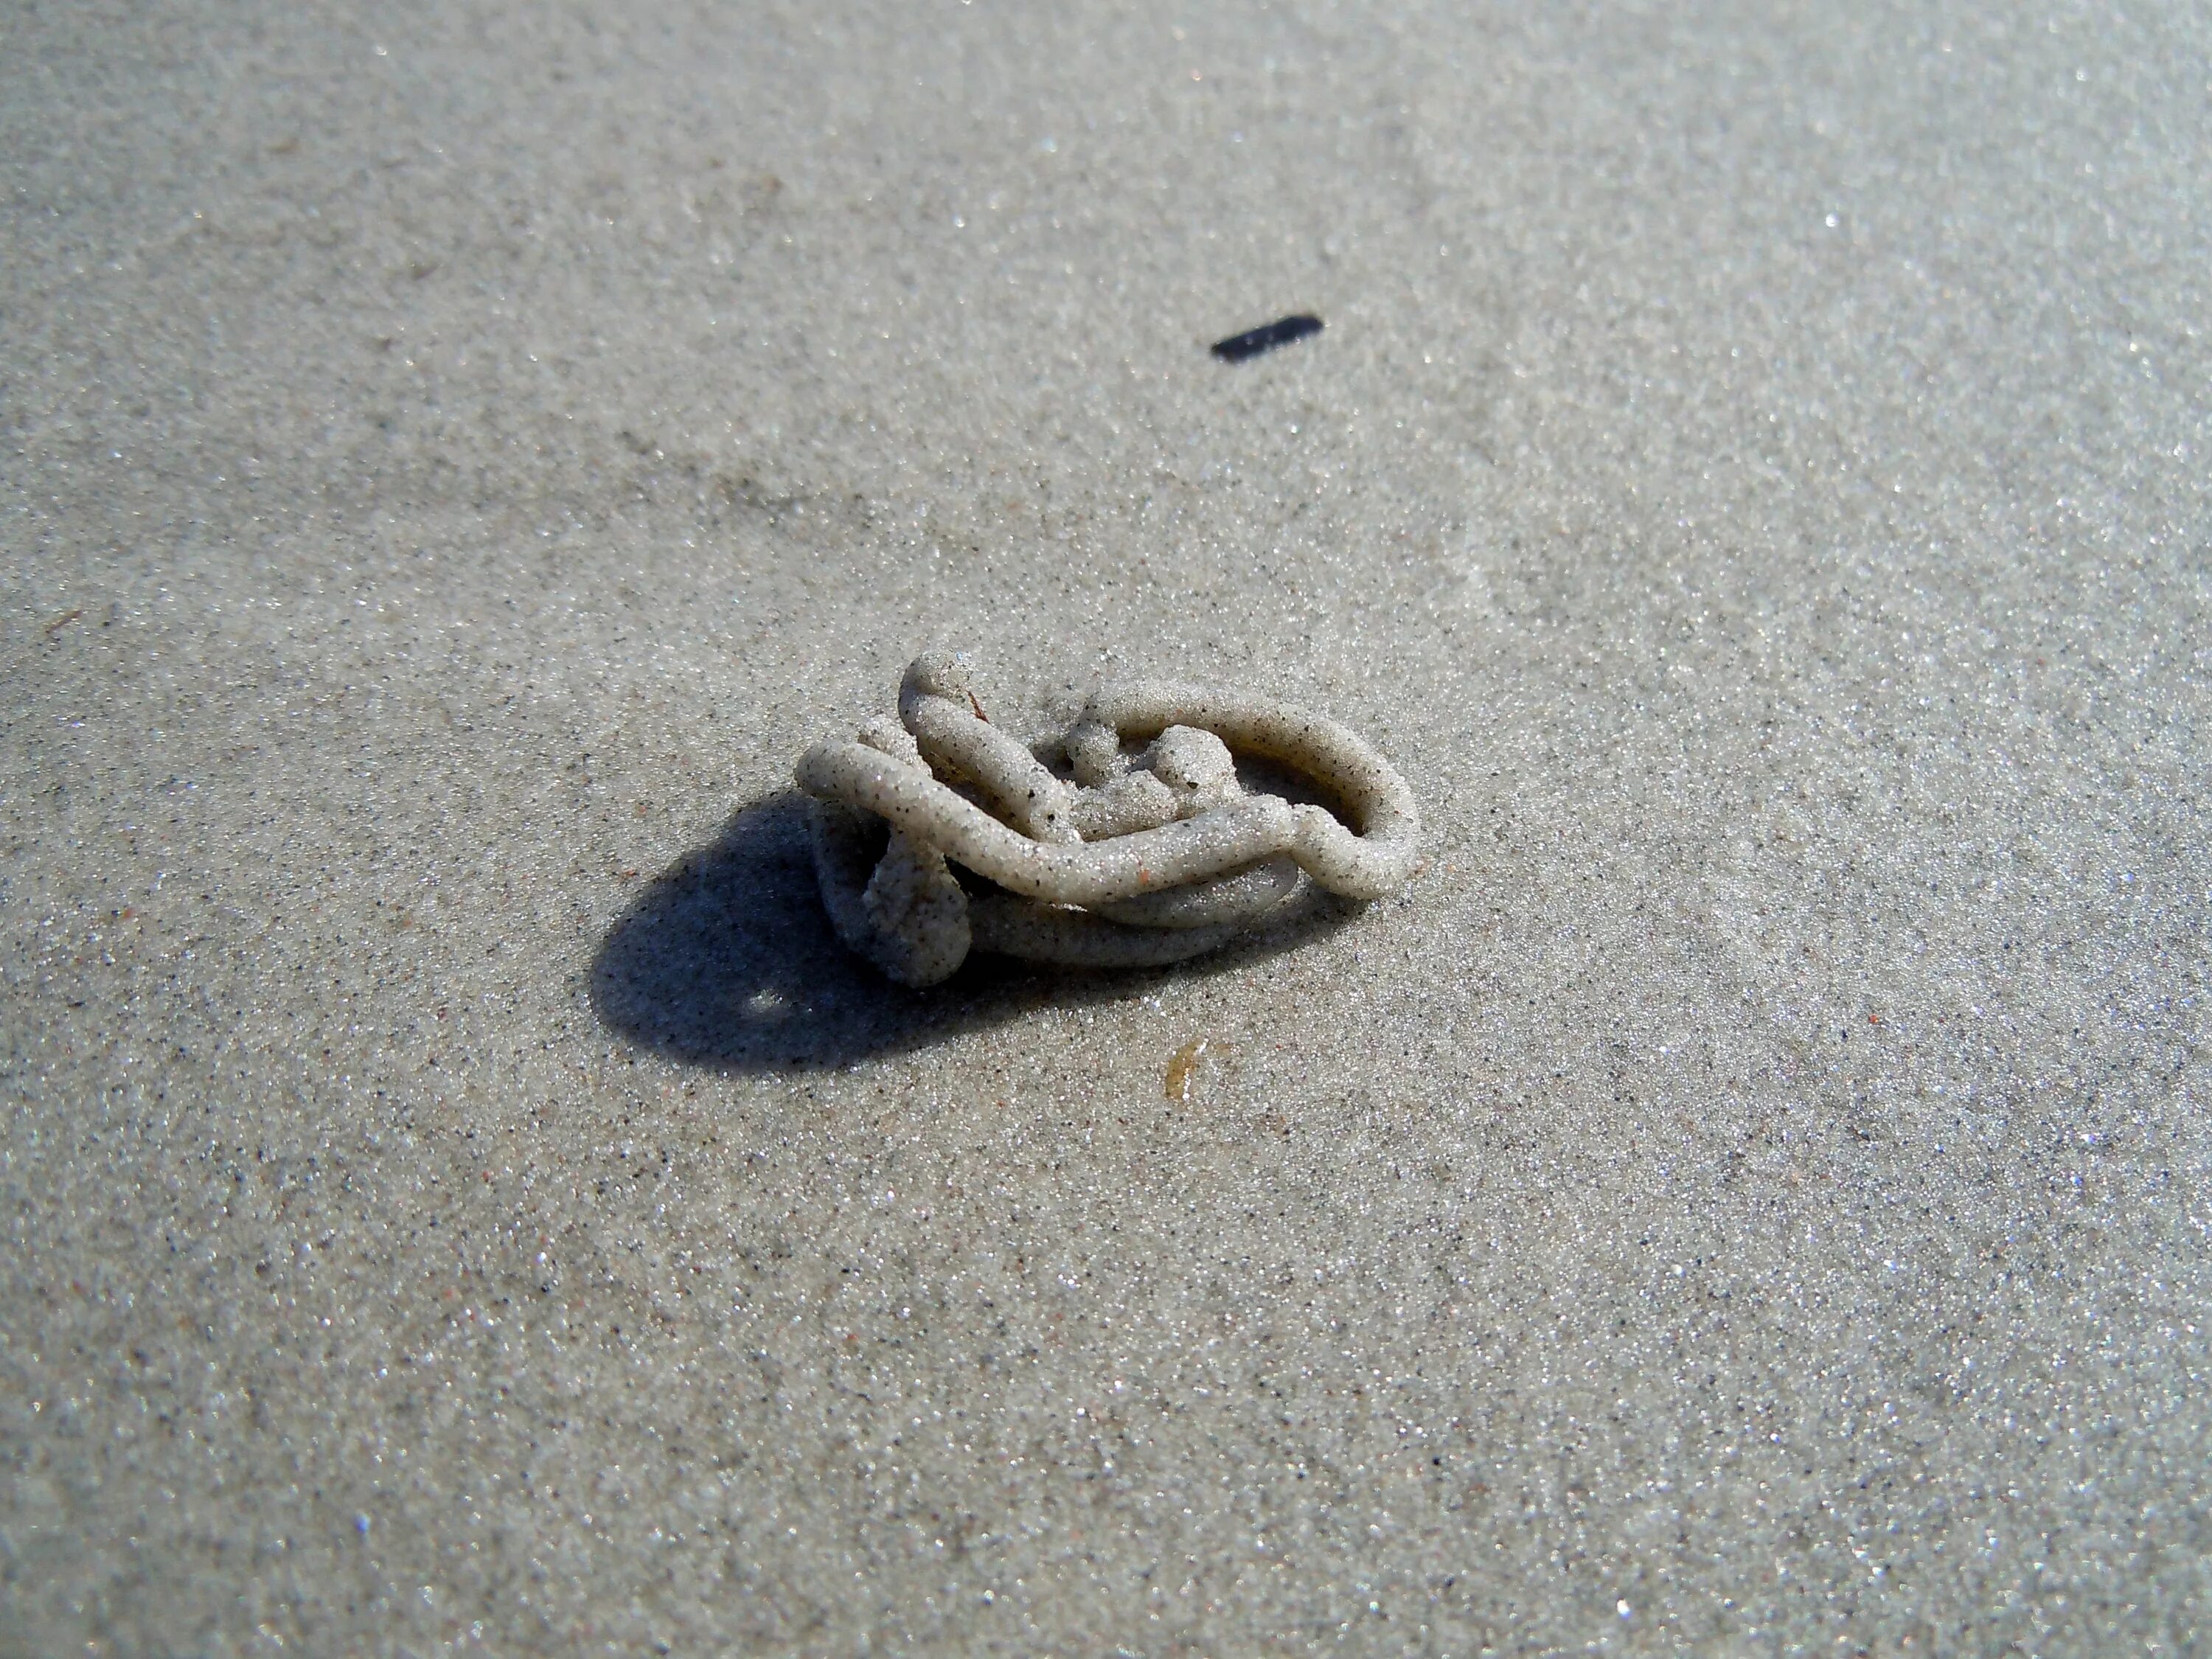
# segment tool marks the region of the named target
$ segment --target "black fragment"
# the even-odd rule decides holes
[[[1238,362],[1322,331],[1324,323],[1316,315],[1302,313],[1289,315],[1260,327],[1220,340],[1211,347],[1212,355],[1225,362]]]

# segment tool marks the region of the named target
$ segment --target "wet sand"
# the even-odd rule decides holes
[[[2202,17],[1962,7],[1188,11],[994,5],[230,8],[193,0],[153,13],[23,7],[0,27],[0,1008],[6,1104],[0,1123],[0,1651],[9,1653],[2188,1652],[2212,1644],[2206,651],[2212,583],[2212,171]],[[926,646],[973,648],[995,720],[1038,736],[1115,673],[1232,683],[1327,710],[1380,746],[1421,799],[1431,862],[1401,898],[1321,915],[1194,969],[1085,978],[975,962],[938,993],[896,993],[839,952],[814,901],[788,783],[803,746],[890,708],[901,665]],[[1325,330],[1235,364],[1212,342],[1301,311]]]

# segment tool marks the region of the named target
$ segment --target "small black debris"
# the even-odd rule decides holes
[[[1240,362],[1322,331],[1323,322],[1316,315],[1301,313],[1286,316],[1271,323],[1218,341],[1210,348],[1213,356],[1227,362]]]

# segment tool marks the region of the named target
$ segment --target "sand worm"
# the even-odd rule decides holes
[[[1069,777],[984,718],[965,653],[931,653],[915,659],[901,684],[898,722],[879,717],[848,740],[816,744],[799,761],[795,780],[811,800],[811,845],[824,906],[841,939],[898,983],[926,987],[951,976],[972,947],[1062,965],[1160,966],[1218,949],[1276,913],[1308,882],[1346,899],[1372,901],[1398,889],[1419,861],[1419,811],[1404,780],[1353,732],[1325,717],[1243,693],[1143,680],[1099,690],[1061,742]],[[1243,791],[1235,768],[1238,752],[1289,769],[1340,805],[1343,812]]]

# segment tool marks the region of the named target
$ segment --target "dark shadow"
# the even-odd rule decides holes
[[[1171,977],[1230,971],[1334,931],[1360,908],[1315,892],[1290,902],[1295,915],[1273,922],[1233,948],[1178,969],[1104,973],[1040,969],[978,952],[948,983],[921,993],[894,986],[845,951],[832,933],[818,897],[806,834],[803,797],[788,791],[737,812],[716,840],[659,874],[605,936],[592,965],[591,997],[600,1022],[632,1042],[683,1060],[749,1073],[832,1066],[919,1048],[944,1037],[1015,1018],[1039,1006],[1124,1000]]]

